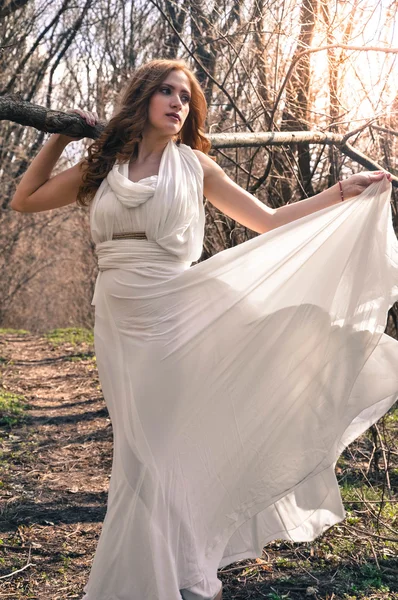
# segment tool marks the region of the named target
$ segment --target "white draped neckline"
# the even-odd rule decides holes
[[[129,208],[133,208],[145,202],[153,197],[157,182],[158,174],[143,178],[136,182],[133,181],[128,178],[128,163],[120,163],[116,162],[112,169],[108,174],[107,179],[110,186],[119,201]]]

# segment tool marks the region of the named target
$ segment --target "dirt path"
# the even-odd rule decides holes
[[[8,574],[32,562],[22,573],[1,580],[0,598],[52,599],[81,598],[82,588],[86,580],[105,512],[112,448],[112,430],[100,389],[92,349],[83,343],[78,347],[66,344],[56,349],[44,338],[32,335],[8,335],[1,335],[0,349],[3,365],[2,382],[3,388],[23,395],[30,406],[27,422],[11,429],[12,433],[2,439],[4,473],[2,477],[2,493],[7,501],[1,511],[0,521],[3,555],[1,574]]]
[[[0,471],[0,597],[15,600],[81,600],[105,513],[112,454],[112,429],[99,384],[93,347],[90,342],[53,344],[46,337],[0,332],[0,399],[9,392],[22,395],[28,405],[19,422],[0,426],[0,446],[2,453]],[[394,495],[379,514],[387,523],[387,528],[381,528],[369,511],[378,511],[379,505],[350,502],[350,520],[333,528],[313,543],[301,544],[274,542],[266,547],[263,559],[242,561],[229,566],[219,575],[224,585],[223,600],[281,600],[312,599],[317,600],[398,599],[398,568],[397,551],[398,499],[397,495],[398,469],[396,464],[391,467],[390,479]],[[357,497],[358,489],[365,499],[368,488],[360,477],[356,455],[366,467],[363,457],[373,452],[368,438],[364,437],[346,453],[339,469],[347,500]],[[379,475],[372,479],[371,458],[366,480],[372,484],[373,503],[384,484]],[[396,441],[398,417],[395,412],[387,423],[390,438]],[[373,529],[370,538],[362,532]],[[131,600],[153,600],[136,598],[132,592]],[[398,454],[395,443],[393,457]]]

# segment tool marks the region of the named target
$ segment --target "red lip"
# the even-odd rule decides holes
[[[181,120],[180,116],[176,113],[169,113],[165,115],[168,116],[174,117],[180,121],[181,121]]]

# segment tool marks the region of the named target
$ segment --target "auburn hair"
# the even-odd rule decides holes
[[[112,117],[98,139],[94,141],[88,149],[88,155],[82,162],[82,183],[77,194],[77,204],[81,206],[88,206],[92,200],[96,191],[116,162],[126,162],[137,157],[138,153],[138,145],[142,137],[142,133],[148,117],[148,108],[150,99],[170,72],[177,70],[183,71],[189,79],[191,86],[190,110],[182,128],[178,135],[182,143],[208,154],[212,143],[204,135],[204,128],[207,112],[207,103],[203,92],[197,79],[186,63],[182,60],[155,59],[139,67],[133,74],[126,87],[121,92]]]

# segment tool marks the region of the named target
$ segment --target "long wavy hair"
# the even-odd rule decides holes
[[[148,117],[149,100],[172,70],[180,70],[185,73],[191,83],[191,96],[189,113],[178,136],[182,143],[208,154],[212,143],[204,135],[204,125],[207,113],[207,105],[205,97],[198,81],[193,73],[183,60],[155,59],[140,67],[134,72],[129,82],[120,95],[113,115],[100,136],[88,149],[88,156],[82,161],[82,184],[79,189],[77,197],[77,204],[81,206],[88,206],[92,200],[96,191],[116,162],[127,162],[138,157],[138,145],[142,138],[142,133]]]

